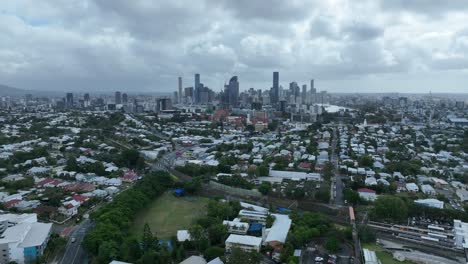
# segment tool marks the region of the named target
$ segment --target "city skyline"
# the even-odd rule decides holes
[[[264,9],[265,1],[257,1],[250,3],[206,0],[196,4],[179,1],[164,3],[145,1],[134,3],[123,1],[108,3],[96,0],[56,3],[52,1],[19,1],[7,0],[2,3],[0,15],[0,27],[4,33],[0,39],[0,84],[28,90],[104,92],[116,91],[171,92],[178,88],[175,80],[180,76],[187,80],[196,73],[202,74],[204,86],[220,92],[232,76],[239,76],[241,92],[251,88],[268,90],[271,86],[271,71],[281,72],[280,84],[284,87],[295,80],[300,84],[311,78],[317,79],[316,88],[333,92],[408,92],[413,93],[444,92],[459,93],[465,91],[464,83],[468,81],[467,33],[464,23],[468,17],[468,2],[452,1],[443,3],[411,1],[366,1],[358,3],[346,0],[332,1],[283,1],[267,2],[276,8]]]

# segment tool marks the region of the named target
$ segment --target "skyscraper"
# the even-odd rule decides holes
[[[224,96],[224,100],[225,104],[230,106],[231,107],[237,107],[239,102],[239,85],[238,78],[237,76],[233,76],[225,87]]]
[[[279,72],[273,72],[273,96],[272,100],[271,100],[273,104],[274,104],[278,103],[279,99]]]
[[[121,93],[120,91],[116,91],[115,94],[115,104],[121,104],[122,102],[122,98]]]
[[[200,99],[200,74],[196,73],[195,75],[195,79],[194,94],[194,99],[195,103],[199,103]]]
[[[302,86],[302,94],[301,92],[302,103],[304,104],[308,101],[307,98],[307,86],[308,85],[304,84]]]
[[[74,104],[73,99],[73,93],[67,93],[66,96],[66,107],[68,108],[72,108]]]
[[[182,89],[182,77],[178,77],[178,88],[179,102],[182,102],[182,96],[183,98]]]
[[[314,86],[314,79],[311,79],[310,84],[310,101],[312,104],[317,103],[317,97],[316,92],[317,92]]]
[[[122,103],[127,104],[128,102],[128,95],[125,93],[123,93],[122,96]]]

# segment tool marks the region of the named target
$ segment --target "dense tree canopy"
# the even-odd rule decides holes
[[[139,252],[137,241],[129,237],[129,231],[133,218],[138,211],[144,208],[155,198],[165,192],[172,184],[172,180],[170,176],[167,172],[159,171],[146,176],[129,189],[116,196],[112,202],[101,208],[90,216],[95,222],[95,226],[86,236],[83,243],[86,249],[97,263],[108,263],[114,258],[136,263],[143,261],[145,259],[153,261],[147,263],[167,263],[165,259],[167,256],[163,249],[150,248],[150,250]],[[150,230],[146,230],[147,238],[149,237]],[[143,254],[140,260],[140,253]]]

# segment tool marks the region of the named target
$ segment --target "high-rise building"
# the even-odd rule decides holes
[[[85,93],[84,96],[84,101],[90,101],[90,97],[89,93]]]
[[[272,100],[271,100],[273,104],[274,104],[278,103],[279,99],[279,72],[273,72],[273,89]]]
[[[182,102],[183,95],[182,90],[182,77],[178,77],[178,88],[179,102]]]
[[[122,102],[123,104],[127,104],[128,102],[128,95],[125,93],[123,93],[122,96]]]
[[[317,92],[315,87],[314,86],[314,79],[311,79],[310,84],[310,102],[314,104],[314,103],[318,103],[317,96]]]
[[[307,96],[307,86],[308,85],[304,84],[302,86],[302,91],[301,95],[302,101],[303,104],[308,103]]]
[[[175,104],[179,103],[179,96],[178,91],[174,91],[173,94],[173,98],[172,100],[174,103]]]
[[[156,110],[159,112],[161,111],[170,110],[172,109],[172,102],[170,98],[158,98],[156,102],[157,102]]]
[[[233,76],[230,80],[228,84],[225,85],[224,98],[224,100],[223,100],[225,104],[230,106],[231,107],[237,107],[239,103],[239,85],[238,78],[237,76]]]
[[[116,91],[115,94],[115,104],[121,104],[122,102],[122,98],[121,93],[120,91]]]
[[[195,75],[195,79],[194,94],[194,99],[195,103],[199,103],[200,99],[200,81],[200,74],[196,73]]]
[[[192,87],[186,87],[184,93],[184,95],[186,103],[193,103],[194,99],[194,88]]]
[[[66,107],[68,108],[72,108],[74,104],[73,99],[73,93],[67,93],[66,96]]]

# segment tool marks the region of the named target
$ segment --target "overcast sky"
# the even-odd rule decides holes
[[[263,89],[271,87],[273,70],[280,71],[280,83],[286,88],[291,81],[309,84],[311,78],[316,79],[316,88],[333,92],[435,92],[468,92],[468,0],[462,0],[328,0],[159,0],[0,0],[0,83],[24,89],[78,91],[144,91],[167,92],[177,89],[177,77],[182,75],[184,87],[193,85],[193,73],[201,73],[201,82],[218,92],[231,75],[238,75],[241,91],[250,88]]]

